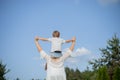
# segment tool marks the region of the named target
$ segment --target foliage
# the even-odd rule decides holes
[[[105,66],[107,66],[108,71],[110,79],[111,80],[112,80],[113,74],[114,76],[114,71],[116,67],[120,67],[120,42],[119,37],[118,39],[116,35],[110,40],[108,40],[108,44],[106,48],[102,48],[99,50],[103,53],[101,53],[102,57],[98,59],[96,59],[92,61],[89,62],[93,67],[94,70],[96,70],[100,67]]]
[[[120,80],[120,67],[116,67],[115,71],[114,72],[113,80]]]
[[[8,70],[6,69],[6,65],[3,64],[1,60],[0,62],[0,80],[6,80],[5,75],[6,74],[11,70]]]
[[[109,76],[108,75],[106,66],[102,66],[104,67],[100,67],[98,70],[97,76],[97,80],[109,80]]]
[[[92,80],[96,78],[92,78],[95,76],[93,71],[90,71],[88,67],[86,68],[88,69],[82,72],[83,80]]]
[[[67,79],[68,80],[81,80],[82,78],[81,73],[77,68],[74,72],[74,70],[67,67],[65,68]]]
[[[65,68],[67,79],[68,80],[95,80],[96,76],[96,73],[93,71],[91,71],[88,69],[82,72],[79,71],[79,69],[74,70],[67,67]]]
[[[16,80],[20,80],[17,76]]]

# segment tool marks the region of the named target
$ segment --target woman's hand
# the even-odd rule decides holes
[[[76,42],[76,37],[73,37],[72,40],[72,42]]]
[[[39,39],[39,37],[35,37],[35,41],[38,41]]]
[[[39,37],[35,37],[35,43],[37,48],[39,52],[42,51],[42,47],[40,45],[38,41],[39,39]]]

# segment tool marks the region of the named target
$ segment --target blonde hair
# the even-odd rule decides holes
[[[60,32],[56,30],[54,32],[53,30],[52,36],[55,37],[60,37]]]

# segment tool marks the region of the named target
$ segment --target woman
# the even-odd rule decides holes
[[[39,39],[37,36],[35,39],[35,43],[37,48],[40,53],[40,54],[47,62],[47,75],[46,80],[66,80],[66,76],[64,66],[64,62],[71,54],[74,48],[76,39],[74,36],[72,39],[72,43],[68,51],[67,51],[62,55],[63,54],[58,52],[60,51],[55,51],[51,53],[49,54],[51,55],[45,54],[47,53],[43,50],[38,41]]]

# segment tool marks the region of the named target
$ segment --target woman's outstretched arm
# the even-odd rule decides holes
[[[45,50],[44,52],[38,41],[39,39],[37,36],[35,39],[35,43],[38,50],[42,57],[46,59],[46,60],[50,57],[46,54]]]
[[[42,47],[40,45],[38,41],[39,39],[37,36],[35,39],[35,43],[38,50],[40,53],[42,51]]]
[[[69,46],[69,51],[68,49],[64,55],[63,53],[62,59],[64,60],[68,58],[71,54],[74,49],[76,38],[74,36],[72,39],[72,43],[70,47]]]
[[[72,51],[74,50],[75,43],[76,41],[76,37],[73,37],[72,39],[72,43],[69,49]]]

